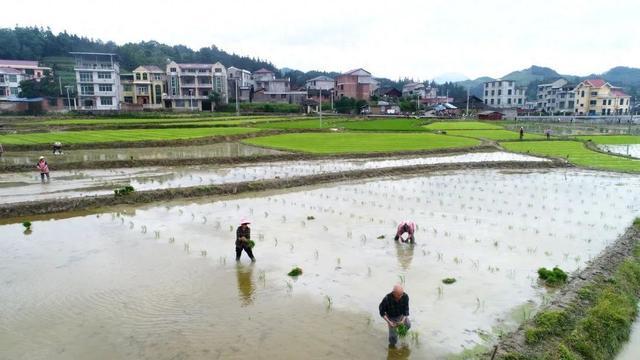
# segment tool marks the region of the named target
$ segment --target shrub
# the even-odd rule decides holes
[[[125,186],[125,187],[117,189],[114,190],[115,197],[116,196],[124,196],[129,194],[135,191],[135,189],[131,186]]]
[[[564,271],[557,267],[554,267],[551,271],[543,267],[538,270],[539,278],[544,281],[547,286],[557,286],[561,284],[566,282],[568,276]]]
[[[537,343],[550,335],[559,335],[567,326],[569,319],[569,317],[567,313],[563,311],[544,311],[535,316],[534,321],[534,326],[525,331],[525,336],[527,344],[533,344]]]

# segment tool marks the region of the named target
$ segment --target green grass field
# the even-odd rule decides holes
[[[297,133],[254,138],[243,141],[249,144],[279,149],[322,154],[384,152],[411,151],[477,146],[479,141],[474,139],[433,134],[391,133]]]
[[[259,129],[226,127],[213,127],[209,128],[161,129],[107,130],[70,131],[58,132],[16,134],[0,135],[0,143],[20,145],[27,144],[51,144],[54,142],[59,141],[65,144],[120,142],[188,139],[206,137],[222,136],[244,134],[259,131]]]
[[[424,121],[416,119],[377,119],[375,120],[363,120],[339,122],[335,123],[335,127],[351,130],[376,131],[428,131],[422,125]]]
[[[121,125],[150,124],[175,125],[184,124],[199,124],[204,122],[214,124],[217,122],[223,122],[226,124],[238,124],[248,122],[253,122],[294,119],[300,119],[281,116],[240,116],[242,117],[224,115],[226,116],[188,117],[145,118],[113,118],[73,119],[58,119],[34,122],[26,122],[22,124],[31,126],[38,125]]]
[[[640,144],[640,136],[628,135],[586,135],[584,136],[577,136],[576,138],[580,140],[591,140],[597,144],[610,145],[638,144]]]
[[[505,130],[501,129],[502,130],[447,130],[447,134],[452,135],[459,136],[463,136],[486,139],[495,140],[519,140],[519,133],[514,131]],[[524,139],[543,139],[546,138],[542,135],[537,134],[525,133],[524,135]]]
[[[500,125],[489,123],[480,122],[474,121],[438,121],[425,126],[424,127],[429,130],[491,130],[495,130],[504,129]]]
[[[528,153],[553,157],[565,158],[572,163],[581,166],[600,169],[629,171],[640,172],[640,160],[634,160],[616,156],[612,156],[588,150],[582,142],[572,141],[520,141],[516,142],[505,142],[500,144],[506,149],[515,152]]]
[[[320,122],[318,118],[310,119],[289,121],[263,122],[254,126],[262,129],[293,129],[297,130],[306,129],[320,129]],[[345,119],[327,118],[323,118],[322,127],[324,129],[333,128],[336,120],[343,120]]]

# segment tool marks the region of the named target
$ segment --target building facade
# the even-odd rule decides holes
[[[119,110],[120,106],[119,102],[121,98],[120,91],[121,91],[119,66],[116,55],[111,53],[72,52],[70,54],[74,56],[75,60],[74,70],[76,75],[77,93],[78,99],[77,103],[80,110]]]
[[[250,71],[234,67],[229,67],[227,70],[228,79],[229,99],[234,99],[238,98],[238,100],[243,101],[249,101],[250,99],[252,86],[255,86],[252,76]]]
[[[133,103],[140,105],[144,108],[155,109],[163,107],[163,95],[165,92],[165,88],[166,74],[162,69],[154,65],[143,65],[133,70],[133,93],[134,91]]]
[[[329,77],[325,76],[320,76],[307,80],[305,84],[305,88],[311,90],[332,90],[335,84],[335,80]]]
[[[227,70],[222,64],[218,62],[214,64],[182,64],[171,61],[167,66],[166,71],[167,86],[166,91],[167,95],[164,97],[165,107],[180,110],[190,110],[213,111],[215,106],[210,96],[217,92],[221,104],[228,104],[228,85]]]
[[[496,80],[494,81],[489,81],[484,83],[484,87],[483,100],[486,105],[496,108],[514,108],[521,107],[524,105],[526,98],[526,88],[516,87],[515,81],[511,80]]]
[[[435,88],[428,87],[421,83],[411,82],[403,86],[402,93],[402,97],[412,97],[416,96],[420,99],[429,98],[434,98],[437,96],[437,92]]]
[[[20,91],[20,81],[24,80],[24,76],[19,70],[11,68],[4,68],[0,67],[0,98],[18,98]]]
[[[621,88],[616,87],[601,79],[584,80],[576,86],[574,90],[576,99],[574,113],[577,115],[619,115],[628,114],[630,106],[630,96],[623,92]]]
[[[377,88],[377,83],[369,72],[363,69],[355,69],[342,74],[336,77],[334,87],[334,94],[336,98],[348,97],[360,100],[369,100],[369,99]]]
[[[575,104],[575,94],[574,90],[575,86],[568,84],[568,81],[564,79],[559,79],[551,83],[538,85],[535,110],[542,111],[553,114],[558,113],[567,114],[571,114],[574,112]]]

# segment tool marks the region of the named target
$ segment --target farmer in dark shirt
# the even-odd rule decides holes
[[[236,253],[236,261],[239,261],[241,256],[242,250],[244,250],[250,258],[252,262],[255,262],[255,258],[252,252],[250,244],[250,229],[248,225],[251,223],[247,220],[243,219],[240,226],[237,228],[236,235],[235,247]]]
[[[388,323],[389,337],[389,346],[395,346],[398,339],[396,328],[399,324],[404,324],[407,328],[411,328],[411,324],[408,317],[409,315],[409,298],[400,284],[394,286],[393,291],[385,296],[379,306],[380,316]]]

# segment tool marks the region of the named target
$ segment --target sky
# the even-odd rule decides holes
[[[179,1],[153,0],[96,2],[88,0],[58,0],[53,6],[51,0],[28,0],[29,10],[25,10],[25,2],[6,1],[0,21],[0,27],[27,26],[50,27],[53,32],[65,31],[93,38],[123,43],[154,40],[172,45],[183,44],[196,49],[213,45],[228,52],[270,60],[275,66],[304,70],[344,71],[362,67],[379,77],[395,79],[407,77],[424,81],[449,73],[459,73],[471,78],[482,76],[500,77],[512,71],[535,65],[550,67],[562,74],[583,75],[603,72],[614,66],[640,67],[640,24],[637,19],[640,9],[639,0],[527,0],[453,0],[355,1],[339,0],[308,1],[292,0]]]

